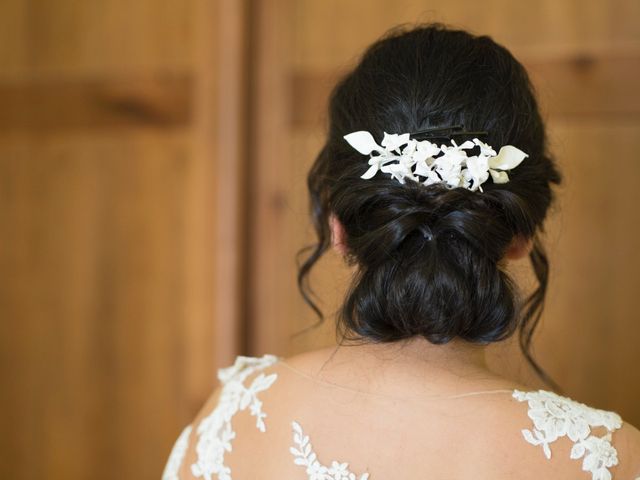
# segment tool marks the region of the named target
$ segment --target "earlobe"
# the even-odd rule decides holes
[[[511,260],[515,260],[527,256],[531,252],[533,245],[533,239],[529,237],[528,238],[521,235],[516,235],[512,240],[510,244],[505,253],[505,258]]]

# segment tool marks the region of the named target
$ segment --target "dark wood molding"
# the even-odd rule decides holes
[[[191,115],[191,90],[192,80],[189,74],[171,74],[167,73],[142,77],[101,79],[85,78],[20,80],[15,82],[0,81],[0,132],[32,130],[36,131],[107,128],[146,126],[163,128],[184,126],[189,123]]]

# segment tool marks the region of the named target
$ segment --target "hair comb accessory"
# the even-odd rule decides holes
[[[386,132],[379,146],[369,131],[356,131],[348,134],[343,137],[351,146],[361,154],[370,156],[368,161],[369,167],[360,178],[369,180],[379,171],[387,173],[404,185],[406,178],[427,185],[444,182],[449,188],[463,187],[473,191],[478,190],[483,191],[481,185],[491,176],[494,183],[505,183],[509,181],[507,171],[516,167],[529,155],[512,145],[502,146],[498,153],[489,145],[475,137],[458,145],[452,138],[451,145],[442,144],[438,146],[425,138],[441,139],[459,135],[484,135],[488,132],[469,132],[462,130],[463,126],[457,125],[450,127],[439,127],[412,133],[392,134]],[[479,147],[479,154],[468,156],[466,151]],[[410,136],[424,138],[419,140]]]
[[[410,136],[415,139],[420,138],[424,139],[427,138],[448,138],[453,136],[464,135],[468,136],[473,135],[486,135],[489,133],[485,131],[472,132],[474,131],[465,131],[463,125],[455,125],[453,126],[448,126],[432,127],[411,133]]]

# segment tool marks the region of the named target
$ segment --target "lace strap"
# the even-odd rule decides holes
[[[236,380],[242,382],[252,373],[265,368],[275,363],[280,359],[278,356],[271,354],[266,354],[261,357],[247,356],[240,355],[236,356],[234,363],[230,366],[221,368],[218,369],[217,376],[220,381],[223,385],[228,383],[229,381]]]
[[[533,422],[533,428],[521,430],[524,438],[529,444],[542,446],[545,457],[550,460],[552,455],[550,444],[566,435],[574,444],[570,453],[570,459],[582,459],[582,470],[592,474],[592,480],[611,480],[612,476],[609,468],[618,464],[617,451],[612,444],[612,433],[621,427],[622,423],[621,417],[615,412],[596,409],[549,391],[542,390],[531,392],[526,392],[514,390],[513,397],[520,402],[526,401],[529,407],[528,416]],[[607,433],[600,437],[592,434],[591,427],[603,427],[607,428]]]

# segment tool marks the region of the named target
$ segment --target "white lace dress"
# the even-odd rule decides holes
[[[196,461],[189,466],[193,477],[208,480],[233,480],[231,469],[225,463],[225,453],[231,451],[235,434],[231,421],[236,413],[248,409],[255,418],[255,426],[261,432],[265,432],[267,427],[265,420],[268,415],[262,409],[260,394],[277,381],[277,374],[259,374],[246,386],[245,381],[250,375],[278,362],[282,358],[269,354],[259,357],[237,356],[233,365],[219,369],[218,375],[222,388],[218,403],[208,416],[204,417],[194,429],[190,426],[186,427],[177,439],[166,464],[162,480],[179,480],[179,471],[190,442],[195,442]],[[540,448],[547,459],[551,459],[553,442],[562,437],[568,437],[573,443],[569,458],[581,461],[586,480],[612,480],[610,468],[618,464],[617,452],[611,441],[611,434],[622,426],[622,421],[619,415],[613,412],[596,409],[549,391],[526,391],[513,390],[512,395],[518,401],[528,403],[528,415],[531,420],[529,428],[522,429],[522,440]],[[310,439],[299,422],[291,419],[291,443],[287,446],[291,459],[310,480],[377,480],[367,472],[350,472],[348,462],[317,457]],[[595,427],[604,427],[608,433],[598,437],[590,430]]]

